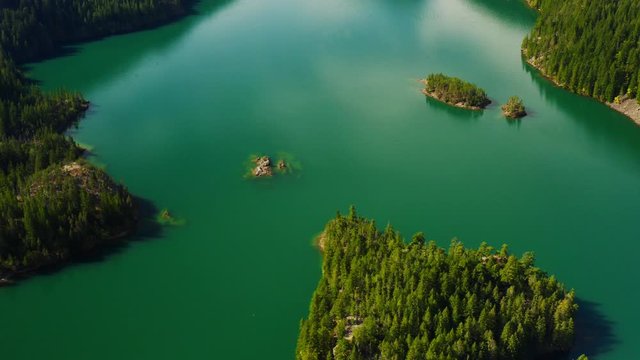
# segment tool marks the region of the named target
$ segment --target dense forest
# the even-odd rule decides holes
[[[17,63],[50,55],[65,43],[144,28],[187,13],[186,0],[4,0],[0,5],[0,116],[0,281],[5,282],[7,277],[89,254],[101,247],[113,243],[134,229],[136,221],[136,207],[130,194],[101,170],[91,166],[81,159],[83,150],[64,132],[79,121],[89,105],[80,94],[64,91],[45,94],[23,75]]]
[[[187,13],[192,0],[24,0],[2,0],[0,7],[0,20],[2,27],[0,34],[0,46],[18,62],[28,61],[51,55],[63,44],[91,39],[98,37],[133,31],[167,22]]]
[[[595,0],[591,1],[575,0],[528,0],[529,4],[541,12],[532,32],[523,40],[523,54],[528,62],[541,69],[545,75],[552,77],[559,84],[574,92],[596,98],[602,101],[612,102],[618,96],[638,97],[640,82],[640,0]]]
[[[505,245],[498,251],[485,244],[474,250],[465,249],[461,243],[454,240],[447,251],[426,240],[422,233],[415,234],[408,244],[389,226],[381,233],[373,221],[358,217],[353,208],[347,216],[339,215],[328,223],[319,239],[323,255],[322,277],[312,299],[308,319],[302,321],[296,354],[298,360],[417,359],[520,359],[569,350],[574,338],[574,316],[577,309],[573,291],[568,292],[557,280],[534,266],[534,256],[528,252],[519,258],[509,253]]]
[[[439,73],[428,75],[424,82],[425,88],[423,92],[425,95],[433,97],[439,100],[452,105],[469,108],[483,108],[491,102],[487,97],[485,91],[475,85],[455,77],[451,77]]]

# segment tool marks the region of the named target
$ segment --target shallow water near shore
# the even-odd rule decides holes
[[[327,220],[355,203],[360,214],[376,219],[381,228],[389,221],[407,237],[421,230],[445,248],[453,236],[474,247],[484,240],[497,247],[506,241],[513,252],[535,251],[538,265],[577,291],[581,304],[575,355],[584,352],[594,359],[633,359],[640,320],[640,290],[634,284],[639,272],[635,255],[640,249],[640,129],[625,117],[592,100],[557,89],[523,63],[518,48],[536,17],[521,1],[475,0],[325,0],[240,0],[224,3],[202,0],[195,15],[165,27],[81,45],[71,55],[32,65],[29,73],[47,89],[64,88],[82,91],[93,106],[72,136],[93,148],[91,161],[107,165],[107,171],[136,194],[185,222],[183,226],[167,227],[155,236],[141,236],[101,261],[78,264],[0,290],[0,344],[6,359],[293,359],[299,321],[305,315],[320,274],[321,257],[312,242]],[[441,72],[473,82],[486,90],[493,103],[483,112],[471,112],[424,99],[418,79],[432,72]],[[244,178],[248,157],[259,153],[290,156],[301,167],[293,174],[255,181]],[[518,122],[506,122],[499,107],[513,94],[522,98],[530,115]]]

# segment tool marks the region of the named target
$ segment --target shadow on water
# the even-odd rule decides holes
[[[532,27],[537,16],[536,11],[527,6],[523,0],[465,0],[473,6],[483,9],[492,16],[502,21],[505,21],[512,25],[515,25],[523,27]]]
[[[134,200],[138,207],[139,221],[137,230],[135,235],[138,239],[143,240],[156,238],[160,238],[163,236],[164,228],[157,220],[160,209],[150,200],[135,196],[134,195]]]
[[[18,286],[23,282],[34,276],[50,276],[54,275],[63,269],[84,264],[98,263],[106,260],[111,256],[119,254],[127,249],[132,242],[146,241],[163,238],[165,227],[156,220],[160,209],[150,200],[134,196],[134,200],[138,208],[138,222],[136,228],[133,233],[122,238],[120,238],[105,246],[101,246],[90,253],[75,257],[66,262],[58,263],[41,267],[35,270],[29,270],[11,277],[11,283],[5,285],[14,286]]]
[[[135,42],[135,45],[125,51],[114,52],[107,49],[108,53],[104,54],[102,67],[94,64],[100,70],[93,72],[92,82],[99,82],[110,77],[134,64],[140,59],[150,52],[166,49],[178,41],[201,20],[201,16],[212,14],[233,2],[233,0],[201,0],[192,2],[185,19],[176,19],[142,30],[158,29],[145,34],[148,41]],[[18,284],[32,276],[46,276],[54,274],[64,268],[70,267],[85,263],[91,263],[103,261],[110,256],[115,255],[125,250],[132,241],[144,241],[163,237],[165,227],[157,221],[160,212],[156,205],[150,200],[133,196],[138,208],[139,220],[135,232],[128,236],[107,246],[103,246],[94,252],[77,257],[68,262],[45,266],[33,271],[26,272],[14,277]],[[60,57],[77,55],[81,50],[81,43],[77,44],[59,47],[54,54],[38,62],[21,66],[25,70],[30,70],[33,65],[55,57]],[[138,31],[130,34],[130,36],[139,36],[143,32]],[[95,156],[90,150],[84,155],[90,157]],[[75,128],[71,128],[66,134],[73,135]],[[99,40],[109,37],[109,36],[95,38],[89,41]],[[39,83],[38,79],[33,82]]]
[[[22,65],[22,69],[26,72],[31,71],[35,65],[54,58],[75,56],[82,52],[84,44],[120,36],[139,36],[138,41],[130,41],[122,43],[116,49],[112,47],[96,48],[91,49],[97,53],[93,58],[91,66],[91,76],[84,79],[83,87],[91,88],[85,83],[89,80],[91,84],[101,83],[106,79],[112,79],[116,74],[125,72],[150,53],[162,52],[177,43],[197,25],[201,22],[202,18],[215,13],[229,5],[235,0],[199,0],[191,2],[186,14],[182,17],[158,24],[154,26],[141,29],[137,31],[98,37],[85,41],[58,47],[54,53],[47,57],[38,61]],[[78,58],[78,65],[82,66],[86,60]],[[40,80],[32,78],[33,83],[40,84]]]
[[[539,71],[528,64],[522,59],[523,69],[530,75],[533,82],[537,85],[540,95],[547,103],[551,104],[556,108],[569,115],[568,117],[586,133],[590,138],[615,150],[617,155],[621,155],[630,160],[634,167],[638,166],[637,160],[640,155],[640,132],[637,125],[623,115],[618,113],[594,99],[572,93],[555,85],[541,75]]]
[[[612,350],[619,341],[616,337],[613,330],[615,324],[607,318],[600,308],[600,304],[583,299],[577,298],[577,303],[579,306],[579,310],[577,314],[575,327],[576,331],[576,341],[574,348],[576,353],[585,353],[587,356],[596,358]]]
[[[452,117],[463,121],[476,120],[480,118],[483,114],[483,110],[470,110],[456,107],[431,98],[425,95],[425,101],[428,107],[433,109],[437,112],[444,112],[448,113]]]
[[[576,298],[576,303],[580,306],[576,316],[575,329],[576,336],[575,343],[570,353],[549,357],[545,357],[539,360],[573,360],[578,358],[582,354],[587,355],[591,360],[600,358],[613,349],[619,342],[615,335],[613,330],[615,324],[607,318],[600,308],[600,304],[579,298]]]
[[[511,127],[516,128],[520,128],[522,124],[522,119],[518,118],[519,119],[513,119],[505,118],[504,120],[510,128]]]
[[[107,258],[112,255],[118,254],[127,248],[132,241],[136,242],[162,238],[164,234],[165,227],[158,223],[157,218],[160,211],[153,201],[133,195],[138,212],[138,222],[135,230],[132,234],[125,237],[120,241],[115,242],[111,245],[102,248],[93,253],[85,255],[73,260],[74,263],[89,263],[103,261]]]

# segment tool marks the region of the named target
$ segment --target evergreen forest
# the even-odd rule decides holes
[[[135,229],[136,208],[132,197],[124,187],[116,183],[103,171],[87,164],[81,157],[83,150],[64,132],[77,123],[90,105],[80,94],[61,90],[45,94],[30,80],[25,77],[19,67],[20,63],[52,55],[66,43],[135,30],[164,22],[189,12],[185,0],[3,0],[0,6],[0,279],[4,281],[16,275],[90,254],[105,246],[113,244]]]
[[[424,81],[425,89],[425,94],[434,97],[439,100],[449,104],[455,105],[460,104],[466,107],[470,107],[483,108],[491,102],[488,98],[484,90],[471,83],[465,81],[455,77],[451,77],[440,73],[428,75]]]
[[[638,98],[640,78],[640,0],[595,0],[591,1],[575,0],[528,0],[528,3],[540,12],[538,19],[532,31],[524,40],[522,46],[523,54],[527,60],[560,85],[574,92],[604,101],[611,102],[622,96]]]
[[[129,32],[162,24],[184,15],[190,10],[191,0],[26,0],[3,0],[0,6],[0,46],[17,62],[31,61],[55,54],[61,46],[73,42],[83,41],[115,34]]]
[[[357,216],[353,207],[347,216],[338,215],[327,224],[318,241],[323,253],[322,277],[312,298],[308,318],[302,321],[296,354],[297,360],[432,359],[519,359],[564,352],[571,347],[574,337],[574,317],[577,309],[573,291],[567,291],[561,283],[535,266],[533,254],[527,253],[520,257],[510,254],[506,246],[498,250],[483,243],[478,249],[468,249],[454,239],[447,251],[428,241],[422,233],[415,234],[408,244],[390,225],[383,231],[377,230],[376,222]]]

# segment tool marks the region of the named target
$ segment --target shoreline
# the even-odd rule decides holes
[[[109,243],[98,244],[95,248],[88,252],[79,256],[62,259],[49,259],[38,265],[25,267],[13,270],[4,270],[0,275],[0,288],[16,285],[22,281],[32,277],[57,271],[72,264],[76,264],[80,261],[84,261],[103,256],[113,249],[124,245],[129,241],[125,240],[136,233],[137,229],[137,224],[136,227],[122,231],[103,240]]]
[[[101,41],[110,37],[130,34],[145,31],[154,30],[177,22],[189,16],[197,14],[195,7],[199,1],[196,0],[186,0],[183,6],[180,6],[164,16],[154,19],[150,19],[146,22],[138,24],[129,24],[120,29],[93,34],[89,33],[82,33],[73,38],[65,39],[55,43],[51,51],[33,55],[16,56],[14,59],[17,67],[23,70],[25,66],[28,66],[68,55],[69,48],[72,48],[93,42]],[[85,31],[83,28],[79,30]]]
[[[606,105],[612,109],[624,115],[633,121],[636,125],[640,126],[640,103],[638,103],[637,99],[628,97],[626,95],[621,98],[621,102],[618,104],[614,102],[613,103],[605,102]]]
[[[114,181],[112,176],[102,169],[95,167],[97,171],[114,184],[114,188],[108,190],[109,194],[116,193],[116,188],[123,187],[125,193],[132,198],[132,217],[125,216],[125,220],[121,224],[111,227],[105,234],[99,235],[94,246],[75,254],[71,252],[44,256],[30,264],[12,264],[8,266],[0,265],[0,288],[18,284],[27,279],[44,274],[55,272],[72,264],[87,261],[101,260],[103,256],[107,255],[128,243],[130,237],[134,235],[139,231],[140,221],[138,210],[139,204],[135,197],[121,184]],[[183,5],[174,6],[170,11],[156,13],[157,17],[151,19],[137,18],[140,22],[123,23],[119,29],[107,31],[97,30],[93,33],[84,29],[80,29],[80,35],[63,40],[55,41],[51,51],[37,51],[30,53],[20,54],[19,50],[14,49],[16,53],[5,53],[6,57],[15,62],[10,66],[15,66],[16,71],[22,74],[27,81],[33,80],[25,72],[25,67],[65,55],[65,49],[100,40],[110,37],[123,35],[155,29],[175,23],[196,13],[194,7],[197,1],[191,0],[185,0]],[[79,101],[79,108],[75,114],[75,120],[63,128],[54,131],[69,137],[80,151],[79,155],[71,161],[65,160],[53,163],[61,167],[64,172],[67,166],[75,164],[80,159],[92,153],[93,149],[91,145],[77,143],[75,138],[67,133],[72,127],[82,121],[90,107],[90,101],[86,100],[78,93]],[[61,106],[72,106],[67,99]],[[40,90],[42,89],[39,84],[34,86]],[[100,194],[91,193],[92,197]]]
[[[440,97],[435,94],[435,92],[430,92],[425,89],[427,88],[425,88],[421,89],[421,91],[424,95],[435,100],[447,105],[463,109],[475,111],[482,111],[485,109],[484,107],[472,106],[467,105],[463,103],[451,103],[441,99]],[[422,79],[418,81],[426,86],[428,82],[424,79]],[[489,104],[491,103],[490,101]]]
[[[625,95],[620,98],[620,104],[613,103],[600,100],[592,96],[578,93],[566,88],[563,84],[559,82],[552,76],[546,73],[542,67],[538,65],[535,58],[528,58],[522,48],[521,53],[527,64],[533,68],[544,78],[556,86],[571,93],[590,98],[598,102],[603,104],[626,117],[640,127],[640,105],[635,98],[630,98]]]

